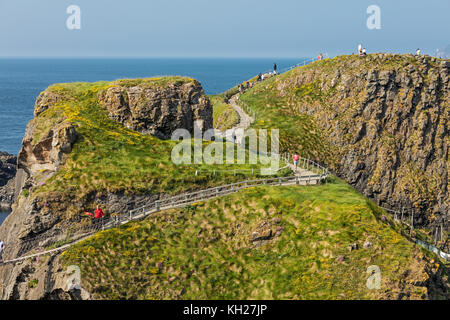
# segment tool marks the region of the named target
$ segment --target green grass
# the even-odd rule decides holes
[[[380,210],[342,181],[318,186],[260,187],[184,208],[158,213],[141,222],[130,223],[120,228],[104,231],[72,247],[61,255],[64,265],[79,265],[82,273],[82,285],[98,299],[397,299],[405,295],[409,298],[424,298],[427,291],[422,282],[428,278],[432,265],[430,258],[386,224],[379,220]],[[281,227],[281,233],[259,246],[251,241],[252,233],[266,222],[274,234]],[[381,290],[368,290],[366,268],[375,264],[381,268]],[[348,246],[357,242],[360,249],[349,252]],[[365,241],[372,242],[371,248],[362,248]]]
[[[174,83],[194,81],[188,78],[170,77],[153,79],[121,80],[113,82],[56,84],[48,88],[48,92],[61,97],[61,101],[53,105],[33,120],[34,129],[34,143],[47,135],[52,128],[63,122],[69,122],[74,125],[79,137],[67,159],[55,174],[42,185],[32,189],[32,195],[39,197],[40,201],[49,203],[49,210],[54,209],[73,217],[79,216],[83,209],[76,204],[81,202],[86,204],[90,199],[114,192],[124,192],[128,194],[155,194],[159,193],[176,194],[184,191],[205,188],[258,177],[260,165],[240,164],[208,164],[177,165],[172,162],[171,157],[172,148],[179,142],[160,139],[133,131],[108,118],[107,110],[98,103],[98,94],[117,83],[130,86],[139,84],[152,87],[165,86]],[[56,209],[61,202],[71,203],[69,207]],[[203,142],[203,147],[207,146],[211,142]],[[235,177],[233,172],[235,168],[238,173]]]
[[[239,122],[239,118],[233,107],[225,103],[222,95],[214,95],[209,97],[213,106],[213,124],[214,128],[224,131],[233,127]]]
[[[34,279],[28,282],[28,287],[31,288],[36,288],[37,284],[38,286],[38,280],[36,279]]]
[[[305,114],[293,113],[289,106],[290,102],[291,96],[280,96],[277,87],[276,80],[286,76],[286,73],[259,83],[249,90],[240,96],[240,100],[247,104],[257,114],[257,121],[251,126],[256,129],[271,128],[276,128],[280,130],[280,150],[287,152],[298,152],[303,157],[319,159],[331,156],[330,147],[326,142],[322,131],[317,125],[313,117]]]

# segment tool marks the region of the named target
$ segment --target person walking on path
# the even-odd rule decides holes
[[[295,153],[293,156],[294,168],[295,168],[294,172],[297,172],[298,163],[299,161],[299,157],[298,153]]]
[[[5,243],[2,241],[0,241],[0,261],[4,260],[2,258],[2,256],[5,246]]]

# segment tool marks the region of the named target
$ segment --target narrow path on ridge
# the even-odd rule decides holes
[[[228,103],[234,110],[238,116],[238,123],[231,128],[223,132],[215,128],[215,136],[223,138],[227,141],[232,142],[237,142],[233,139],[233,135],[238,134],[243,131],[247,130],[254,121],[254,119],[245,112],[237,103],[238,98],[240,94],[236,94],[229,99]]]
[[[239,95],[233,95],[229,100],[229,104],[231,105],[238,115],[239,119],[239,123],[234,127],[231,129],[241,129],[241,128],[245,130],[249,128],[250,126],[254,121],[254,119],[246,113],[244,111],[237,103],[237,101],[239,97]]]

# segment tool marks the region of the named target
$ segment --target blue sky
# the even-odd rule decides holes
[[[426,53],[431,53],[450,44],[450,23],[448,18],[450,10],[450,0],[370,0],[332,0],[310,1],[288,0],[105,0],[0,0],[0,56],[19,57],[44,57],[62,56],[78,57],[101,56],[124,57],[299,57],[315,55],[319,52],[327,52],[331,55],[351,53],[361,41],[369,52],[413,52],[419,47]],[[381,30],[369,30],[366,26],[367,15],[366,10],[369,5],[378,5],[381,10]],[[73,4],[81,7],[81,30],[67,30],[67,7]]]

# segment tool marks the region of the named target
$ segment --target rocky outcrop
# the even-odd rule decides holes
[[[81,233],[79,228],[93,225],[88,217],[80,216],[80,208],[91,210],[93,202],[100,204],[107,215],[126,212],[134,208],[150,203],[163,196],[157,193],[137,194],[116,191],[112,192],[95,190],[79,196],[74,195],[70,186],[62,186],[63,192],[42,191],[42,187],[51,183],[50,178],[64,166],[76,143],[86,139],[83,130],[98,130],[98,128],[87,128],[70,119],[69,115],[80,116],[77,106],[67,104],[77,98],[77,86],[71,86],[75,93],[63,85],[56,85],[43,92],[36,100],[34,118],[28,125],[17,160],[18,169],[15,183],[11,185],[16,196],[20,194],[13,206],[13,211],[0,227],[0,238],[7,244],[2,258],[9,260],[30,252],[35,247],[44,248],[66,239],[67,235],[77,238]],[[105,108],[112,119],[138,132],[169,138],[174,129],[183,128],[193,131],[195,122],[203,131],[212,127],[212,107],[201,86],[197,81],[183,78],[163,78],[156,81],[148,79],[116,81],[98,91],[89,92],[91,101],[97,109],[89,115],[95,118],[97,110],[105,120]],[[31,259],[15,264],[0,265],[0,299],[88,299],[90,295],[81,288],[72,290],[66,284],[68,277],[66,270],[59,262],[58,253],[37,260]],[[76,208],[74,215],[67,214],[70,208]],[[95,141],[88,140],[91,146]],[[83,167],[89,164],[79,163]],[[108,120],[109,125],[116,125]]]
[[[6,209],[10,209],[13,202],[14,202],[15,180],[16,171],[17,163],[17,157],[9,154],[5,152],[0,152],[0,208]]]
[[[34,117],[37,117],[45,111],[50,107],[55,104],[62,101],[64,99],[61,95],[54,92],[50,90],[45,90],[47,91],[42,92],[37,98],[35,102],[34,115]]]
[[[59,261],[59,256],[44,256],[34,259],[33,263],[24,263],[13,268],[10,265],[3,268],[8,269],[12,272],[8,274],[9,278],[5,285],[4,291],[12,292],[8,298],[12,300],[90,300],[90,293],[83,289],[82,284],[82,278],[77,266],[64,267]]]
[[[23,170],[31,177],[36,177],[38,173],[49,172],[54,173],[63,162],[63,158],[64,154],[69,154],[77,138],[77,134],[73,124],[66,122],[62,122],[58,124],[52,129],[42,138],[38,141],[35,141],[34,130],[35,123],[31,122],[28,126],[22,143],[22,147],[18,156],[18,168]]]
[[[4,152],[0,152],[0,187],[5,186],[8,182],[10,180],[15,177],[16,171],[16,164],[17,160],[16,156],[8,154],[9,153]]]
[[[280,96],[288,100],[289,108],[297,114],[308,114],[315,119],[329,145],[328,153],[316,157],[330,166],[337,174],[364,194],[377,201],[379,205],[397,208],[412,208],[419,214],[415,223],[425,225],[429,223],[437,216],[445,216],[450,210],[448,185],[449,169],[449,131],[448,122],[450,115],[450,84],[449,80],[450,62],[426,56],[415,57],[410,55],[374,54],[366,57],[346,56],[314,63],[308,67],[295,70],[286,78],[280,77],[275,81]]]
[[[205,95],[199,82],[193,80],[189,82],[175,82],[167,86],[154,87],[156,86],[147,87],[142,85],[128,86],[122,85],[120,81],[99,95],[99,102],[107,108],[110,118],[117,121],[129,128],[144,134],[150,134],[162,139],[169,139],[173,131],[177,129],[186,129],[193,134],[195,124],[203,132],[213,127],[212,108],[210,101]]]

